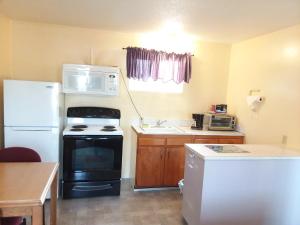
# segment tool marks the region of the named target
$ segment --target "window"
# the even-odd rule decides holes
[[[187,53],[183,54],[169,53],[141,48],[127,47],[127,76],[130,80],[129,81],[129,90],[142,91],[162,92],[173,93],[181,93],[183,89],[183,82],[188,83],[191,77],[191,54]]]
[[[159,80],[155,81],[151,78],[149,78],[146,82],[144,81],[132,79],[129,79],[129,90],[133,91],[150,92],[170,93],[182,93],[183,91],[183,82],[179,84],[177,84],[173,81],[163,82],[165,81]]]

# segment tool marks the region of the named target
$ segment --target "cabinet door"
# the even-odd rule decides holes
[[[145,137],[141,137],[140,139],[139,137],[138,144],[140,146],[164,146],[165,144],[165,138],[161,138]]]
[[[166,142],[167,146],[184,146],[184,144],[193,143],[193,137],[189,136],[185,136],[187,137],[173,137],[167,138]]]
[[[194,143],[199,144],[218,144],[219,142],[220,141],[216,138],[196,138],[194,141]]]
[[[241,138],[227,138],[229,139],[225,138],[221,139],[223,138],[219,139],[219,143],[222,144],[243,144],[243,139]]]
[[[139,187],[158,187],[162,185],[162,178],[164,163],[164,147],[156,147],[152,146],[146,147],[147,146],[143,147],[138,147],[137,158],[136,179],[136,186]]]
[[[184,175],[185,154],[185,150],[184,146],[179,146],[177,147],[170,147],[166,149],[165,160],[164,174],[163,185],[166,186],[178,186],[178,184],[179,180],[183,179]]]

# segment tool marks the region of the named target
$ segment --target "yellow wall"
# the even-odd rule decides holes
[[[189,119],[192,112],[202,112],[207,110],[211,103],[226,103],[226,94],[230,112],[237,115],[241,129],[245,132],[247,143],[260,143],[281,144],[283,135],[287,136],[287,146],[300,148],[300,105],[300,25],[276,32],[232,45],[203,42],[196,42],[193,60],[193,75],[190,85],[184,85],[184,90],[182,94],[166,94],[131,92],[136,103],[143,116],[159,119]],[[126,52],[121,47],[140,45],[140,41],[137,35],[74,27],[16,21],[12,21],[0,15],[0,72],[1,78],[52,81],[61,81],[61,72],[62,64],[69,63],[88,64],[90,60],[90,48],[94,49],[95,65],[110,65],[119,66],[125,74],[125,58]],[[82,95],[66,95],[66,106],[101,106],[119,108],[122,113],[121,125],[125,132],[124,138],[123,177],[128,177],[132,175],[131,166],[132,162],[131,157],[134,150],[130,142],[131,138],[131,132],[130,125],[131,121],[138,118],[131,105],[123,84],[121,82],[120,97],[105,97]],[[250,89],[260,89],[265,101],[257,112],[251,112],[246,103],[246,97]],[[229,80],[227,75],[230,63]]]
[[[248,143],[262,143],[281,144],[283,135],[287,135],[287,146],[300,148],[300,50],[300,25],[292,27],[232,45],[228,90],[228,102],[230,111],[237,114],[241,128],[246,132],[246,139]],[[260,89],[265,101],[257,112],[251,112],[247,106],[245,99],[250,89]]]
[[[0,14],[0,146],[4,145],[3,144],[3,109],[2,105],[3,105],[2,95],[3,91],[2,82],[3,79],[9,77],[10,71],[11,47],[10,43],[11,41],[11,20],[8,18]]]
[[[132,34],[128,34],[81,28],[64,26],[13,21],[12,32],[12,79],[20,79],[54,81],[61,81],[61,69],[63,63],[85,64],[90,62],[90,48],[94,49],[95,64],[100,65],[110,65],[119,66],[125,74],[126,52],[122,48],[128,46],[139,46],[139,36]],[[226,87],[228,72],[230,49],[230,45],[209,43],[201,42],[196,44],[193,60],[193,64],[192,79],[190,84],[184,86],[184,92],[181,94],[163,94],[132,92],[136,104],[144,117],[150,117],[160,119],[190,119],[193,112],[202,112],[207,110],[210,104],[217,103],[224,103],[226,100]],[[138,118],[131,105],[123,83],[121,83],[120,96],[116,97],[103,97],[83,95],[70,95],[66,96],[66,107],[71,106],[101,106],[119,108],[122,114],[121,125],[125,132],[124,139],[123,168],[123,177],[127,177],[134,172],[130,170],[132,148],[130,143],[131,137],[130,123],[134,119]]]
[[[0,75],[2,76],[0,77],[9,75],[10,71],[10,45],[11,37],[10,35],[11,21],[10,19],[0,14]]]

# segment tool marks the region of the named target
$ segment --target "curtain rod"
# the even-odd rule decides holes
[[[123,50],[127,50],[129,48],[125,47],[127,48],[122,48]],[[194,54],[190,55],[193,56],[194,56]]]

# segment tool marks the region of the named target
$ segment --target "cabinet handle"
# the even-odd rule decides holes
[[[163,151],[161,151],[161,160],[163,160]]]
[[[196,157],[195,156],[195,154],[193,154],[189,153],[189,157],[192,158]]]
[[[170,151],[167,151],[167,157],[169,160]]]
[[[189,163],[188,166],[189,168],[193,169],[194,168],[193,165]]]

